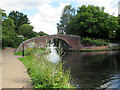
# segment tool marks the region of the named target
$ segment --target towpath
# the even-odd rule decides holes
[[[27,73],[26,71],[27,71],[25,67],[22,63],[22,62],[19,61],[14,55],[14,49],[10,48],[7,48],[3,50],[2,53],[2,88],[31,88],[33,87],[31,83],[28,81],[31,79]]]

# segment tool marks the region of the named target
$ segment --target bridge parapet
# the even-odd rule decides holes
[[[47,45],[51,39],[61,39],[67,43],[71,48],[68,49],[73,50],[79,50],[80,48],[80,36],[68,35],[57,34],[55,35],[51,35],[45,36],[35,37],[27,40],[20,44],[20,45],[16,51],[17,52],[22,50],[22,49],[24,45],[24,49],[36,47],[37,48],[46,48]]]

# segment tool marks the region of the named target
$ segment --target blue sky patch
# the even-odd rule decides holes
[[[30,17],[34,15],[38,12],[38,9],[37,8],[34,8],[30,9],[23,9],[22,12]]]

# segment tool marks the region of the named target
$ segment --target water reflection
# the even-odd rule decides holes
[[[79,86],[80,87],[84,88],[88,88],[105,87],[106,89],[106,85],[108,87],[118,88],[119,87],[120,89],[120,51],[102,51],[98,52],[66,52],[65,58],[66,57],[67,57],[67,61],[64,66],[66,68],[70,67],[71,69],[71,73],[72,77]]]
[[[56,46],[55,48],[53,40],[52,38],[50,45],[51,46],[46,47],[50,50],[50,54],[47,56],[48,60],[54,63],[58,63],[60,59],[60,58],[56,50]]]

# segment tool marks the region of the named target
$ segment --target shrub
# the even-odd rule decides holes
[[[93,40],[91,38],[85,37],[87,38],[82,39],[82,44],[89,45],[93,45]]]
[[[104,46],[108,45],[108,42],[104,41],[106,40],[99,39],[97,40],[92,41],[94,42],[94,45],[99,46]]]
[[[100,46],[104,46],[109,45],[107,44],[109,43],[104,40],[100,39],[96,39],[96,40],[91,38],[85,37],[87,38],[82,39],[82,44],[87,45],[93,45]]]

